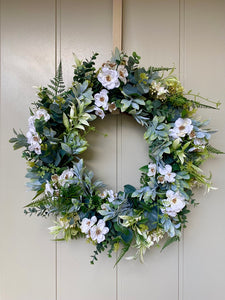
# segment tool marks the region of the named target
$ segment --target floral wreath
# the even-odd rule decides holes
[[[192,118],[197,108],[210,108],[217,109],[219,103],[213,106],[200,103],[197,99],[208,100],[189,91],[186,95],[182,86],[176,77],[172,75],[174,68],[147,68],[139,67],[140,58],[135,52],[129,57],[116,49],[111,60],[104,63],[100,69],[95,69],[96,52],[89,60],[81,61],[75,56],[74,76],[72,86],[66,90],[63,82],[61,62],[54,78],[49,85],[38,89],[38,101],[34,102],[35,109],[30,110],[29,129],[26,134],[14,132],[16,136],[9,141],[14,144],[14,149],[26,147],[21,156],[27,160],[28,170],[26,177],[30,179],[28,187],[37,193],[31,203],[27,205],[24,212],[30,215],[44,216],[57,216],[57,222],[50,230],[57,240],[68,240],[83,237],[97,246],[90,263],[97,261],[97,255],[107,248],[109,257],[114,250],[121,248],[117,264],[131,246],[138,250],[132,258],[140,257],[142,262],[145,251],[159,242],[162,238],[167,237],[162,249],[180,238],[182,228],[186,227],[189,206],[197,204],[193,197],[193,188],[202,184],[210,190],[211,184],[210,179],[203,174],[200,165],[214,153],[223,153],[209,144],[211,134],[215,132],[205,127],[210,123]],[[131,116],[146,129],[144,136],[149,148],[149,164],[141,167],[140,187],[137,189],[130,185],[125,185],[124,190],[117,193],[110,189],[106,189],[104,184],[94,178],[94,173],[86,168],[81,155],[88,147],[86,136],[94,127],[92,122],[97,118],[103,119],[106,114],[115,114],[125,113]]]

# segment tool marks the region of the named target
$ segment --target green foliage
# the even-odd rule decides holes
[[[56,240],[69,240],[88,236],[88,240],[97,246],[90,263],[97,261],[99,254],[107,249],[109,257],[122,246],[116,262],[117,265],[132,246],[137,252],[133,259],[140,257],[141,262],[146,250],[157,244],[166,235],[167,239],[162,249],[180,238],[182,228],[186,227],[189,210],[186,204],[197,205],[192,192],[193,187],[200,184],[209,190],[211,186],[211,176],[206,176],[199,166],[213,154],[224,154],[209,143],[211,135],[215,132],[208,128],[208,121],[201,122],[194,119],[193,115],[198,108],[207,108],[218,109],[219,102],[214,102],[190,91],[185,94],[182,85],[173,73],[175,68],[153,67],[146,69],[139,66],[140,58],[135,51],[130,57],[116,48],[111,60],[104,63],[98,70],[95,65],[98,54],[94,53],[89,60],[81,61],[74,55],[75,63],[73,81],[70,88],[66,89],[63,81],[61,61],[54,77],[47,86],[38,89],[38,100],[34,104],[34,108],[30,109],[29,130],[27,134],[14,131],[15,136],[9,140],[14,144],[14,149],[24,148],[22,156],[28,163],[27,177],[30,181],[26,184],[31,190],[36,192],[32,202],[25,206],[24,214],[46,217],[50,215],[56,217],[56,222],[50,229]],[[93,172],[87,169],[81,155],[88,147],[86,136],[94,127],[92,122],[97,118],[114,113],[128,114],[146,129],[144,136],[149,148],[149,163],[141,168],[140,186],[137,188],[128,184],[116,194],[112,190],[108,190],[100,180],[96,180]]]
[[[55,97],[59,96],[63,96],[63,94],[65,91],[65,85],[63,80],[62,67],[62,63],[61,60],[57,69],[56,74],[54,78],[50,80],[51,84],[48,85],[48,91],[51,96]]]
[[[19,149],[23,147],[27,147],[28,145],[26,136],[21,132],[19,133],[18,134],[14,128],[13,131],[16,137],[10,139],[9,142],[14,144],[13,146],[14,150],[15,150]]]

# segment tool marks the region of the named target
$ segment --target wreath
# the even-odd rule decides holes
[[[49,228],[56,240],[68,240],[83,237],[97,246],[90,263],[97,261],[97,255],[106,249],[110,258],[113,251],[121,248],[117,263],[131,247],[137,248],[136,254],[130,258],[140,257],[142,262],[145,251],[165,237],[163,248],[180,239],[181,231],[186,225],[190,206],[197,204],[193,196],[193,188],[204,185],[209,190],[211,186],[211,179],[202,173],[199,165],[214,154],[223,153],[209,144],[211,134],[215,132],[207,128],[209,122],[192,118],[198,108],[207,108],[218,109],[219,102],[213,105],[203,104],[199,100],[209,100],[189,92],[185,93],[181,84],[173,74],[174,68],[150,67],[146,69],[139,66],[140,57],[134,52],[130,57],[116,49],[111,60],[104,63],[99,69],[95,69],[96,52],[89,60],[81,61],[75,56],[74,76],[71,88],[65,89],[62,74],[62,67],[60,63],[55,77],[47,87],[38,88],[38,99],[30,110],[29,129],[26,134],[14,131],[15,137],[10,140],[15,149],[23,147],[22,157],[27,160],[28,170],[26,177],[30,179],[27,185],[31,190],[36,192],[32,202],[25,207],[25,214],[41,216],[56,216],[57,220],[53,227]],[[107,189],[102,181],[96,180],[94,173],[86,168],[82,156],[88,145],[86,138],[88,133],[94,129],[94,122],[96,118],[104,119],[106,114],[127,113],[146,129],[144,136],[149,148],[149,164],[141,167],[140,187],[136,188],[128,184],[124,186],[124,190],[116,193],[112,189]]]

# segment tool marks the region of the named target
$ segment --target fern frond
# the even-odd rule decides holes
[[[55,77],[52,79],[50,81],[51,84],[48,85],[48,90],[49,94],[55,96],[55,97],[59,96],[63,96],[63,95],[65,91],[65,85],[63,80],[62,65],[61,60],[57,69]]]
[[[129,244],[131,243],[127,244],[122,248],[119,256],[114,266],[115,267],[120,261],[122,259],[129,249],[131,244]]]
[[[208,144],[206,147],[207,150],[212,153],[217,154],[225,154],[225,153],[219,150]]]

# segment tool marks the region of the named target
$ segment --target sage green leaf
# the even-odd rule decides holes
[[[67,130],[69,129],[69,122],[68,118],[64,112],[63,113],[63,123]]]

